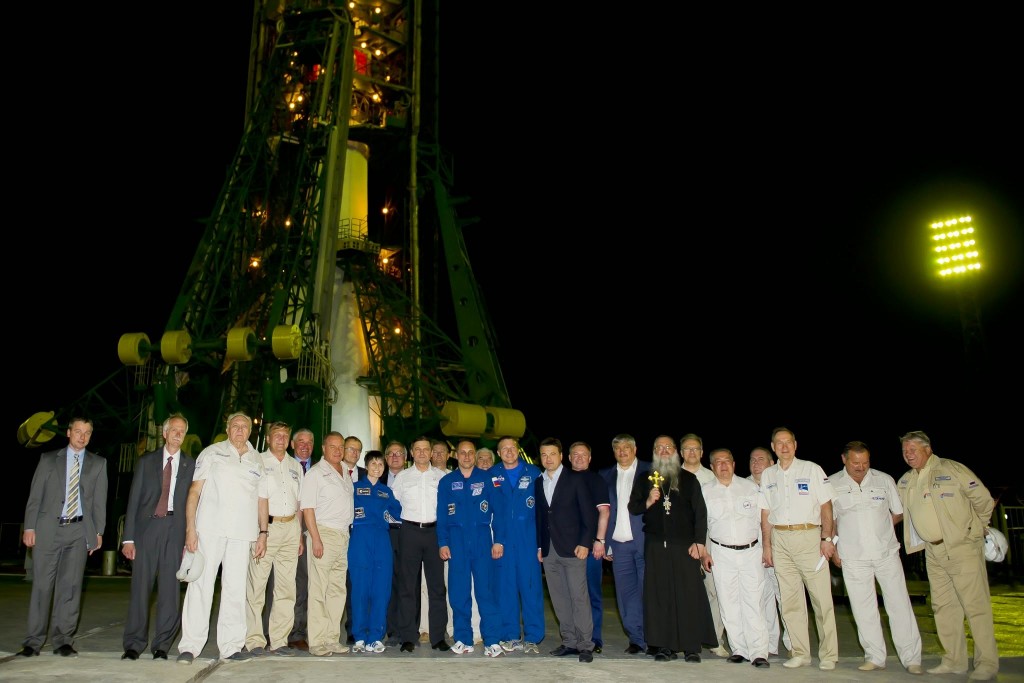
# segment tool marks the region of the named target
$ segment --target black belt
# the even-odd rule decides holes
[[[168,510],[165,515],[158,515],[156,514],[152,515],[152,518],[160,518],[165,517],[174,516],[174,511],[172,510]]]
[[[748,549],[754,547],[758,542],[757,538],[749,544],[741,545],[730,545],[718,542],[714,539],[710,539],[712,542],[725,548],[736,550],[743,550]]]
[[[421,528],[432,528],[436,526],[436,521],[432,522],[419,522],[408,520],[403,518],[402,521],[403,524]]]
[[[393,523],[389,524],[389,529],[393,530],[397,530],[401,528],[402,525],[399,523]]]
[[[83,521],[83,516],[80,515],[75,517],[59,517],[59,526],[64,526],[75,523]]]

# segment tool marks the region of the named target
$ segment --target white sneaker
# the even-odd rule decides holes
[[[537,644],[530,641],[523,640],[521,648],[525,654],[539,654],[539,648]]]
[[[719,646],[710,650],[711,653],[719,657],[726,658],[730,656],[729,650],[720,645]]]
[[[523,646],[521,640],[508,640],[504,641],[500,641],[499,644],[502,649],[506,652],[511,652],[517,649],[521,650]]]
[[[462,641],[458,641],[450,647],[450,651],[455,654],[458,655],[469,653],[473,653],[474,649],[473,645],[465,645]]]
[[[808,657],[794,656],[782,664],[786,668],[795,668],[809,666],[812,664],[811,659]]]
[[[377,640],[367,647],[367,652],[380,653],[384,653],[386,648],[383,641]]]
[[[504,656],[505,651],[501,645],[495,644],[484,647],[484,653],[487,657],[494,658]]]
[[[352,648],[352,653],[360,653],[366,651],[365,641],[361,640],[357,640]]]

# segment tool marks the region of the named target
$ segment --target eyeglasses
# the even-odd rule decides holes
[[[343,449],[347,452],[354,452],[358,453],[361,452],[361,448],[351,447],[346,447]]]
[[[698,453],[702,451],[702,449],[698,447],[690,447],[682,449],[684,453]]]
[[[659,444],[654,447],[655,451],[664,452],[670,452],[675,450],[674,445],[664,444]]]

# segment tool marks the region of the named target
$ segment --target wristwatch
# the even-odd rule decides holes
[[[829,542],[835,545],[838,538],[837,536],[834,536],[830,537],[825,537],[821,538],[822,543],[823,542]]]
[[[605,539],[598,538],[594,540],[602,544],[605,544]]]

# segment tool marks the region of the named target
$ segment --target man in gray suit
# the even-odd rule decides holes
[[[33,550],[33,578],[28,621],[28,633],[18,654],[27,657],[37,655],[46,639],[49,625],[54,653],[63,656],[78,656],[72,645],[78,622],[86,558],[101,547],[105,522],[108,479],[106,459],[86,450],[93,431],[92,419],[73,417],[67,431],[69,446],[42,454],[31,483],[24,519],[23,543]]]
[[[122,659],[135,660],[146,647],[148,639],[150,604],[155,579],[157,584],[156,624],[152,645],[153,659],[167,659],[167,653],[179,631],[181,615],[181,588],[175,573],[181,562],[185,541],[185,513],[187,497],[195,469],[195,459],[180,450],[188,429],[188,421],[182,415],[173,415],[164,421],[162,429],[164,446],[141,456],[137,462],[130,491],[122,539],[122,553],[132,564],[129,610],[124,629]],[[166,498],[163,490],[165,467],[168,472]]]

